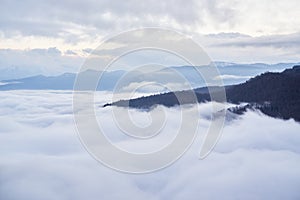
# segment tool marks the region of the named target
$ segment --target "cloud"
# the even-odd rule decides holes
[[[14,0],[10,1],[3,1],[0,10],[0,38],[1,42],[0,63],[0,69],[5,66],[6,70],[0,74],[8,73],[10,75],[2,75],[1,79],[35,75],[49,70],[53,76],[53,71],[62,73],[78,68],[83,61],[82,57],[86,57],[101,41],[124,31],[144,27],[161,27],[179,31],[190,36],[197,41],[214,61],[222,61],[246,63],[261,62],[269,63],[288,62],[298,62],[300,50],[299,48],[300,14],[294,9],[300,6],[298,0],[292,0],[287,3],[277,0],[267,0],[263,2],[255,0],[238,1],[234,0],[224,1],[207,0],[186,2],[181,0],[156,1],[152,0],[143,5],[136,0],[113,2],[106,0],[97,1],[93,0],[84,1],[79,0],[56,3],[49,1],[37,1],[31,0],[19,1]],[[54,46],[59,50],[58,55],[62,53],[61,58],[57,59],[54,55],[41,57],[34,54],[29,55],[28,51],[49,50]],[[99,52],[105,60],[123,48],[114,46]],[[140,57],[147,61],[158,56]],[[193,49],[188,48],[184,51],[193,53]],[[147,35],[146,37],[159,38],[155,35]],[[132,63],[138,58],[131,58]],[[22,76],[14,75],[14,71]],[[114,45],[125,45],[120,43]],[[9,49],[4,55],[2,53]]]
[[[0,60],[1,58],[0,67],[1,74],[0,76],[0,80],[19,78],[36,75],[42,74],[47,75],[56,75],[61,74],[65,72],[76,72],[82,63],[84,58],[80,56],[69,56],[70,52],[66,52],[69,54],[63,54],[58,48],[54,47],[50,47],[46,49],[39,48],[35,49],[20,50],[14,49],[0,49]]]
[[[246,80],[252,77],[250,76],[239,76],[235,75],[223,74],[225,75],[221,75],[214,78],[217,80],[221,80],[234,79],[242,79]]]
[[[295,48],[299,49],[299,45],[300,33],[293,33],[295,34],[279,35],[264,36],[258,37],[244,37],[239,40],[237,40],[229,42],[225,42],[222,44],[218,44],[221,46],[228,46],[247,47],[265,47],[284,48],[288,48],[286,49]]]
[[[161,26],[171,28],[185,32],[209,33],[230,32],[238,32],[251,35],[286,34],[287,33],[299,32],[299,16],[298,12],[290,12],[300,5],[297,0],[289,1],[289,3],[284,3],[279,0],[273,1],[267,0],[263,2],[246,0],[242,2],[234,0],[224,1],[207,0],[186,2],[181,0],[170,0],[162,2],[152,1],[148,1],[147,4],[143,4],[136,0],[117,2],[112,2],[108,0],[97,1],[93,0],[85,1],[79,0],[56,3],[45,1],[40,1],[28,0],[20,2],[15,1],[4,1],[0,11],[0,19],[1,31],[5,38],[14,37],[18,35],[25,36],[38,36],[58,38],[64,39],[66,43],[76,43],[80,41],[101,36],[128,29],[146,26]]]
[[[292,120],[285,121],[268,117],[258,112],[249,112],[230,121],[226,122],[222,136],[213,152],[203,160],[198,159],[199,150],[207,131],[211,109],[210,103],[199,105],[201,111],[198,137],[184,156],[171,166],[155,173],[140,175],[133,175],[120,173],[105,167],[96,161],[85,151],[76,134],[72,113],[72,91],[7,91],[0,93],[0,114],[2,123],[0,129],[0,198],[9,200],[18,199],[92,199],[151,199],[155,200],[168,199],[299,199],[300,174],[299,169],[300,163],[299,124]],[[169,116],[167,125],[161,135],[156,142],[134,140],[124,136],[115,126],[110,114],[110,108],[104,108],[97,107],[96,111],[108,131],[110,138],[116,145],[133,150],[148,150],[170,142],[173,132],[180,123],[179,110],[175,108],[163,108]],[[97,105],[103,105],[112,94],[100,92],[96,96]],[[148,117],[146,113],[131,109],[131,114],[141,122]],[[192,112],[193,107],[186,107]]]
[[[77,53],[71,50],[66,50],[68,51],[64,52],[65,55],[69,55],[74,56],[79,55]]]
[[[22,82],[13,81],[11,82],[0,82],[0,86],[10,84],[15,84],[20,83]]]
[[[166,91],[166,87],[164,87],[160,85],[156,84],[156,82],[149,82],[144,81],[140,82],[133,82],[126,86],[121,89],[125,92],[130,92],[135,91],[149,93],[162,92]]]
[[[230,62],[250,63],[257,62],[269,63],[292,62],[298,62],[299,52],[300,52],[299,45],[299,39],[300,35],[299,32],[288,34],[277,34],[262,36],[252,36],[231,32],[227,33],[211,34],[200,36],[196,35],[192,38],[200,44],[203,45],[206,51],[213,60],[220,60]]]
[[[63,56],[70,55],[79,62],[81,54],[87,55],[103,40],[123,31],[144,27],[161,27],[173,29],[186,34],[197,40],[213,60],[219,60],[232,62],[265,62],[269,63],[282,62],[296,62],[299,57],[299,50],[300,15],[294,9],[299,7],[299,2],[295,0],[284,3],[279,0],[266,0],[262,2],[255,0],[238,1],[234,0],[224,1],[207,0],[186,2],[181,0],[155,1],[151,0],[146,4],[142,4],[136,0],[113,2],[106,0],[97,1],[93,0],[85,1],[79,0],[56,3],[45,1],[26,0],[21,2],[13,0],[11,1],[3,1],[0,10],[0,37],[2,50],[9,49],[47,49],[53,46],[63,52]],[[8,64],[4,61],[0,64],[7,65],[12,68],[19,66],[15,62],[23,59],[22,55],[15,56],[11,54],[13,58]],[[54,62],[48,58],[43,58],[43,65],[50,62],[54,69],[58,65],[70,65],[63,63],[68,61],[62,60]],[[100,52],[106,56],[114,53],[107,49]],[[37,60],[32,56],[29,60]],[[31,68],[29,64],[24,67]],[[190,47],[185,50],[190,52]]]
[[[197,19],[197,5],[195,1],[192,1],[188,4],[180,0],[171,0],[167,3],[154,1],[150,1],[145,4],[133,0],[125,2],[113,2],[105,0],[99,1],[83,1],[77,0],[73,2],[62,2],[58,4],[54,4],[47,1],[37,2],[29,0],[21,3],[17,1],[4,2],[5,9],[1,9],[1,18],[6,20],[1,22],[2,30],[7,37],[11,37],[12,33],[20,33],[23,35],[34,35],[58,37],[69,37],[72,35],[80,39],[80,34],[94,36],[101,33],[113,30],[143,26],[155,25],[157,20],[161,21],[166,20],[166,22],[173,22],[174,24],[189,23]],[[15,15],[11,15],[11,10],[15,11]]]

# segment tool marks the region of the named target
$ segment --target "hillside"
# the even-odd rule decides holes
[[[237,113],[242,113],[243,110],[251,108],[259,109],[264,113],[270,116],[285,119],[293,118],[297,121],[300,121],[300,66],[297,65],[292,68],[279,73],[270,72],[264,73],[241,84],[228,86],[225,87],[227,101],[236,104],[243,102],[249,103],[243,108],[239,107],[235,109],[230,110]],[[198,88],[191,91],[184,91],[172,92],[127,100],[123,100],[103,105],[106,106],[127,106],[135,108],[139,108],[148,109],[156,105],[163,105],[169,107],[179,105],[179,103],[176,96],[180,95],[183,100],[180,104],[186,104],[195,103],[193,100],[192,95],[196,94],[198,102],[210,101],[210,97],[208,92],[208,88]],[[213,92],[218,92],[218,87],[212,87]]]

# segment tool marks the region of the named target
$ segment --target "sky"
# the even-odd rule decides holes
[[[11,200],[37,200],[88,199],[92,200],[101,199],[105,200],[116,199],[145,199],[149,200],[182,199],[196,200],[201,199],[246,199],[299,199],[300,170],[299,172],[300,156],[299,134],[300,124],[291,119],[286,121],[269,117],[258,112],[248,111],[245,115],[229,118],[225,125],[220,139],[212,153],[203,160],[199,160],[199,152],[207,130],[210,124],[211,103],[199,104],[200,114],[199,127],[195,141],[185,154],[172,165],[154,173],[142,174],[130,174],[117,172],[99,163],[84,149],[78,137],[72,114],[72,93],[67,91],[2,91],[0,95],[0,199]],[[153,138],[145,140],[137,140],[129,137],[120,130],[111,116],[110,108],[96,107],[97,118],[102,121],[102,128],[109,130],[104,134],[117,146],[131,152],[150,152],[170,143],[178,126],[182,123],[179,108],[165,108],[163,113],[168,116],[160,134]],[[149,123],[148,114],[142,111],[130,110],[131,114],[138,126]],[[102,105],[109,97],[109,93],[100,92],[96,94],[97,104]],[[193,109],[181,107],[191,113]],[[126,109],[118,113],[124,115]],[[154,108],[153,113],[157,112]]]
[[[1,5],[0,12],[0,69],[2,73],[13,71],[23,73],[33,72],[46,74],[61,73],[68,71],[76,71],[82,64],[92,49],[96,48],[102,41],[124,31],[145,27],[157,27],[166,28],[180,32],[195,40],[208,54],[213,61],[221,61],[247,63],[263,62],[267,63],[290,62],[298,62],[300,54],[300,15],[298,11],[299,0],[291,0],[287,2],[279,0],[247,0],[243,1],[231,0],[220,1],[212,0],[190,1],[176,0],[140,2],[136,0],[122,1],[98,0],[83,0],[65,1],[52,0],[44,1],[26,0],[22,1],[14,0],[0,0]]]

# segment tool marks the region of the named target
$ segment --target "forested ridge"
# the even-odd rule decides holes
[[[254,108],[270,116],[286,119],[292,118],[300,122],[300,66],[297,65],[290,69],[287,69],[282,72],[267,72],[253,78],[252,78],[245,82],[237,85],[225,86],[227,101],[236,104],[243,102],[249,103],[245,107],[241,107],[230,110],[237,113],[241,113],[242,110]],[[181,104],[189,104],[199,102],[210,101],[211,98],[208,92],[208,88],[197,88],[193,90],[180,91],[154,95],[127,100],[121,100],[116,102],[105,104],[104,107],[113,105],[114,106],[127,106],[135,108],[149,109],[156,105],[163,105],[169,107],[175,106]],[[219,87],[211,87],[209,91],[218,93],[222,88]]]

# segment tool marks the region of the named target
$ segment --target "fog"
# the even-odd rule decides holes
[[[199,160],[199,152],[210,122],[211,103],[199,104],[200,114],[199,129],[197,137],[189,150],[171,166],[152,173],[136,175],[118,172],[107,167],[98,162],[85,150],[78,137],[73,117],[72,100],[72,91],[7,91],[0,93],[0,189],[0,199],[6,200],[77,199],[182,199],[299,199],[300,173],[300,124],[292,120],[275,119],[264,115],[257,111],[248,111],[244,115],[228,117],[221,136],[214,150],[203,160]],[[167,121],[161,134],[148,140],[133,140],[123,134],[115,125],[111,115],[109,107],[100,107],[109,99],[110,94],[98,91],[96,111],[99,123],[102,123],[107,137],[116,145],[129,151],[148,152],[164,146],[173,138],[180,121],[180,108],[158,107],[150,111],[155,117],[155,112],[162,110],[166,113]],[[149,124],[149,113],[144,111],[130,110],[131,117],[143,126]],[[181,108],[193,112],[195,106],[188,106]],[[119,113],[128,112],[123,108],[117,108]]]

